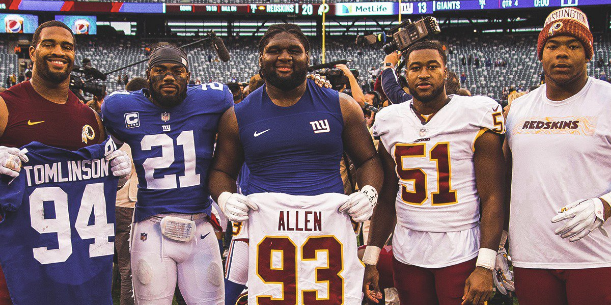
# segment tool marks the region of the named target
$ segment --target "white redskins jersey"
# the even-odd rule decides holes
[[[276,193],[258,193],[247,196],[260,207],[257,211],[251,211],[247,222],[249,237],[249,272],[248,276],[249,304],[269,304],[283,300],[288,304],[313,304],[317,301],[327,300],[326,304],[361,305],[361,290],[364,271],[364,266],[357,257],[357,241],[348,215],[338,212],[338,208],[347,201],[348,196],[341,194],[325,194],[314,196],[299,196]]]
[[[400,187],[396,198],[397,228],[402,227],[411,230],[431,232],[443,232],[462,231],[478,226],[480,216],[479,209],[479,198],[476,186],[473,158],[474,154],[474,144],[477,138],[487,130],[503,134],[505,130],[501,106],[493,100],[484,96],[468,97],[453,95],[449,103],[442,108],[424,125],[412,109],[411,102],[392,105],[385,108],[376,115],[376,121],[373,127],[374,136],[379,136],[389,154],[394,158]]]
[[[552,101],[547,98],[545,85],[513,102],[507,120],[507,140],[512,153],[513,162],[509,234],[511,255],[515,266],[525,268],[562,269],[575,269],[611,267],[611,238],[606,238],[597,228],[579,241],[573,242],[554,234],[555,230],[563,226],[570,220],[552,224],[551,219],[565,206],[577,200],[598,197],[611,191],[611,95],[611,84],[590,77],[583,89],[573,96],[562,101]],[[611,230],[608,220],[603,226],[607,231]]]

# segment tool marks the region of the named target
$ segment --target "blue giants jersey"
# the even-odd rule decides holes
[[[0,212],[5,216],[0,225],[0,264],[4,272],[13,304],[18,305],[32,305],[45,304],[54,305],[79,304],[112,305],[111,293],[112,265],[114,242],[115,203],[118,179],[112,175],[108,161],[104,160],[104,154],[115,149],[114,143],[110,140],[102,144],[95,144],[76,151],[70,151],[52,147],[36,142],[25,145],[30,162],[24,163],[19,176],[9,184],[4,175],[0,184]]]
[[[167,213],[209,213],[211,200],[206,184],[208,170],[212,159],[215,137],[221,115],[233,105],[233,96],[226,86],[218,83],[212,83],[188,87],[186,99],[180,104],[171,108],[162,108],[152,103],[146,96],[147,91],[117,92],[109,96],[102,105],[103,122],[110,134],[130,145],[138,179],[138,193],[134,221],[139,222],[153,215]]]
[[[319,87],[312,81],[308,79],[306,92],[296,104],[289,107],[281,107],[274,104],[266,93],[266,86],[257,89],[243,101],[235,106],[240,138],[244,149],[245,161],[250,171],[248,182],[242,191],[246,194],[265,192],[275,192],[296,195],[316,195],[326,193],[343,193],[343,186],[340,174],[340,162],[343,150],[342,134],[343,130],[343,120],[337,91]]]

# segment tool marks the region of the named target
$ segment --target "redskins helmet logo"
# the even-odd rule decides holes
[[[558,21],[551,26],[549,30],[549,36],[553,36],[555,32],[559,30],[563,27],[563,23],[560,21]]]
[[[84,125],[82,131],[82,143],[83,141],[86,145],[87,144],[89,140],[93,140],[95,137],[95,132],[93,128],[89,125]]]

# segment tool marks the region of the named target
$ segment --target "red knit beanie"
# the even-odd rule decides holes
[[[537,53],[539,60],[541,60],[544,46],[548,39],[555,36],[572,36],[578,39],[582,44],[585,50],[587,60],[591,59],[593,55],[593,36],[589,29],[589,25],[587,17],[580,9],[571,7],[566,7],[554,11],[546,18],[543,30],[540,33],[538,39]]]

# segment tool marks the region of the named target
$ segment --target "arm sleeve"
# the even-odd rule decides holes
[[[382,72],[381,77],[382,88],[385,94],[390,101],[394,104],[405,102],[411,99],[411,96],[404,91],[399,84],[397,79],[394,73],[393,69],[387,68]]]

